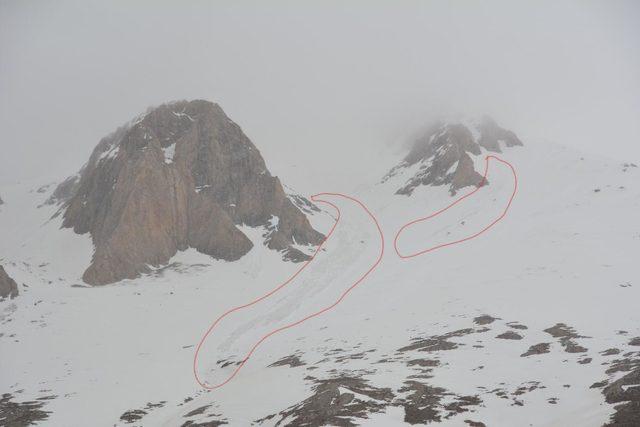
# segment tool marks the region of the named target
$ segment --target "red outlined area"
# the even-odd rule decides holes
[[[516,194],[518,186],[518,179],[515,169],[512,164],[494,155],[487,155],[485,158],[485,168],[482,179],[478,187],[466,194],[460,197],[447,206],[428,216],[419,218],[409,222],[401,227],[396,234],[394,240],[394,248],[398,256],[403,259],[408,259],[428,253],[444,247],[450,246],[471,240],[479,236],[484,233],[505,217],[509,209]],[[489,224],[479,231],[467,237],[457,240],[433,246],[415,253],[407,254],[402,254],[398,247],[398,241],[402,232],[413,225],[433,218],[445,212],[465,199],[471,196],[484,187],[484,183],[486,179],[489,168],[489,159],[493,159],[509,167],[513,175],[514,185],[512,193],[505,208],[499,216]]]
[[[333,309],[381,263],[384,253],[385,245],[383,232],[376,218],[366,206],[356,198],[339,193],[320,193],[311,197],[313,201],[326,204],[335,209],[336,213],[336,219],[333,225],[313,254],[297,271],[285,281],[269,292],[246,304],[232,308],[221,315],[213,322],[202,337],[196,348],[193,361],[193,374],[198,384],[205,389],[211,390],[219,388],[230,382],[239,372],[259,346],[268,338],[280,332],[298,325]],[[230,375],[222,383],[211,385],[200,379],[197,372],[199,352],[207,339],[221,321],[230,314],[240,310],[254,305],[266,299],[291,283],[312,262],[328,240],[333,234],[341,218],[341,211],[336,205],[328,201],[320,199],[321,196],[341,197],[356,203],[367,213],[375,225],[380,236],[380,253],[377,259],[365,273],[340,295],[334,303],[297,321],[273,330],[260,338],[252,347]],[[505,217],[510,208],[518,187],[518,178],[514,167],[508,162],[494,155],[487,155],[485,159],[485,168],[482,179],[478,187],[455,200],[447,206],[426,217],[419,218],[409,222],[401,227],[396,234],[394,240],[394,248],[398,256],[403,259],[409,259],[445,247],[468,241],[479,236],[487,231]],[[471,196],[484,187],[489,168],[489,162],[491,158],[509,167],[513,175],[514,187],[506,206],[500,215],[489,224],[479,231],[465,238],[437,245],[412,254],[402,254],[398,247],[398,240],[402,232],[413,225],[433,218],[445,212],[465,199]]]
[[[366,206],[356,198],[339,193],[320,193],[310,197],[313,201],[327,204],[335,209],[337,216],[334,224],[314,253],[295,273],[284,282],[266,294],[246,304],[232,308],[218,317],[207,330],[196,347],[193,362],[193,374],[198,384],[202,387],[209,390],[220,388],[232,380],[239,372],[254,352],[266,339],[275,334],[298,325],[331,310],[335,307],[379,265],[384,254],[384,236],[381,228],[376,218]],[[357,280],[347,289],[340,296],[334,303],[297,321],[273,330],[265,335],[256,342],[233,372],[222,383],[211,385],[200,379],[197,372],[199,352],[204,343],[215,328],[225,317],[232,313],[256,304],[274,294],[292,282],[313,260],[327,241],[333,234],[340,219],[341,213],[339,208],[331,202],[320,199],[321,196],[329,196],[345,198],[358,204],[368,215],[374,223],[380,236],[380,253],[374,264]]]

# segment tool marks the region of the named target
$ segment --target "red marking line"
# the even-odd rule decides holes
[[[324,203],[332,207],[336,210],[337,216],[335,223],[315,251],[311,258],[304,263],[295,273],[284,282],[269,292],[258,298],[246,304],[232,308],[221,315],[214,321],[204,334],[196,348],[193,363],[193,373],[197,382],[201,387],[211,390],[219,388],[231,381],[238,373],[258,347],[268,338],[277,333],[293,327],[322,314],[334,308],[380,264],[384,253],[384,237],[380,226],[376,218],[364,204],[355,198],[339,193],[320,193],[311,197],[313,201]],[[227,316],[232,313],[251,306],[269,297],[292,282],[313,260],[326,242],[334,232],[340,219],[341,215],[340,209],[333,203],[319,199],[317,197],[324,196],[335,196],[345,198],[358,204],[369,216],[375,224],[379,233],[381,243],[380,254],[374,264],[360,278],[341,294],[341,296],[332,304],[295,322],[285,325],[270,332],[265,335],[256,342],[240,363],[227,379],[220,383],[215,385],[210,385],[200,379],[197,372],[198,360],[198,356],[202,346],[208,337],[219,323]]]
[[[493,155],[489,155],[485,157],[485,168],[483,177],[478,187],[457,199],[447,206],[428,216],[416,219],[402,226],[396,234],[394,241],[394,248],[398,256],[403,259],[413,258],[438,249],[467,241],[476,238],[488,230],[505,217],[511,205],[516,193],[518,185],[518,178],[514,167],[508,162]],[[402,232],[409,227],[413,225],[433,218],[448,210],[459,203],[463,200],[471,196],[484,187],[489,167],[489,159],[494,159],[502,163],[510,168],[513,175],[514,183],[513,191],[505,208],[501,215],[481,230],[470,236],[457,240],[437,245],[412,254],[403,255],[398,248],[398,240]]]

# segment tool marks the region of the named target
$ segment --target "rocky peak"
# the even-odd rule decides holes
[[[95,246],[94,259],[82,278],[90,284],[103,284],[134,277],[154,266],[166,263],[177,251],[192,247],[215,258],[231,261],[240,258],[251,249],[252,243],[237,226],[270,226],[265,236],[265,244],[272,249],[282,251],[286,260],[301,261],[307,258],[294,244],[318,244],[324,237],[311,227],[305,214],[296,207],[285,193],[279,179],[270,174],[258,149],[217,104],[202,100],[174,102],[152,109],[101,140],[76,179],[72,178],[62,183],[54,193],[56,200],[63,202],[63,226],[73,228],[78,234],[90,233]]]
[[[481,155],[483,150],[501,153],[503,148],[523,145],[514,133],[501,127],[492,119],[487,116],[478,121],[461,121],[447,122],[439,121],[430,126],[414,143],[406,157],[383,178],[384,183],[395,177],[402,177],[406,179],[401,187],[397,189],[396,194],[409,195],[420,185],[448,185],[452,196],[461,188],[468,186],[476,186],[488,184],[474,165],[474,158]]]
[[[8,297],[13,298],[18,295],[18,288],[16,282],[9,276],[0,264],[0,299]]]
[[[489,151],[498,153],[502,152],[502,146],[507,147],[522,146],[522,143],[515,133],[499,126],[491,117],[486,116],[476,125],[479,135],[478,144]]]

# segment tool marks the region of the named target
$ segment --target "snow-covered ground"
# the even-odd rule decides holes
[[[452,199],[445,187],[419,187],[410,197],[393,194],[403,181],[402,175],[382,183],[362,182],[357,197],[375,213],[385,233],[385,253],[381,265],[334,310],[267,339],[233,380],[219,390],[205,391],[197,385],[191,372],[195,346],[211,322],[224,311],[270,291],[300,267],[261,245],[263,229],[246,230],[256,244],[250,253],[237,262],[217,261],[191,250],[177,254],[169,265],[141,278],[101,287],[88,287],[79,280],[92,255],[91,239],[60,228],[61,217],[51,218],[58,208],[43,204],[55,186],[38,191],[42,181],[0,186],[0,262],[19,285],[20,296],[0,303],[0,390],[19,403],[41,398],[41,410],[51,412],[40,424],[56,426],[111,426],[115,425],[178,426],[216,420],[235,426],[303,424],[301,417],[312,413],[319,389],[345,396],[338,418],[328,419],[326,424],[347,423],[381,426],[403,425],[408,415],[414,422],[439,421],[444,425],[466,425],[465,420],[494,425],[601,426],[613,411],[594,383],[608,379],[612,361],[640,348],[628,343],[640,334],[640,274],[637,265],[640,252],[640,169],[612,160],[587,156],[562,146],[525,141],[526,146],[508,149],[500,156],[518,168],[519,188],[513,206],[502,222],[475,240],[404,261],[393,252],[393,237],[402,224],[446,206]],[[209,337],[200,356],[199,373],[211,384],[225,377],[245,353],[263,334],[330,304],[375,262],[381,242],[370,219],[356,204],[337,197],[330,199],[343,213],[333,238],[296,280],[264,302],[233,314]],[[469,234],[499,214],[512,188],[511,173],[498,164],[490,164],[489,185],[445,215],[416,226],[402,235],[400,243],[409,253]],[[321,232],[331,228],[333,211],[313,214],[311,220]],[[380,177],[395,164],[393,158],[380,159]],[[317,191],[345,191],[340,188],[321,188]],[[482,170],[484,158],[478,155],[478,169]],[[601,352],[616,348],[620,355]],[[525,356],[532,346],[541,350]]]

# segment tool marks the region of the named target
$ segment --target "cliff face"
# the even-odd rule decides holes
[[[491,152],[502,152],[502,148],[523,145],[513,132],[502,128],[491,118],[485,117],[481,121],[473,123],[454,122],[450,123],[438,122],[430,127],[422,136],[415,141],[410,151],[400,164],[396,166],[383,178],[383,182],[393,177],[405,174],[411,168],[416,167],[417,171],[406,180],[404,185],[397,190],[395,194],[410,195],[418,187],[422,185],[431,185],[435,186],[448,185],[450,193],[454,195],[460,189],[467,186],[479,186],[482,182],[482,174],[475,169],[473,158],[482,154],[482,149]],[[482,185],[489,184],[487,179]]]
[[[261,226],[271,224],[265,243],[271,248],[283,252],[285,259],[300,261],[307,257],[292,244],[319,244],[323,236],[311,227],[306,217],[287,197],[278,178],[270,174],[260,153],[239,127],[214,103],[198,100],[172,103],[154,109],[131,124],[122,127],[100,141],[77,180],[67,180],[56,190],[60,199],[65,200],[63,226],[72,228],[78,233],[90,233],[95,246],[93,261],[82,277],[87,283],[99,285],[134,277],[154,266],[166,263],[177,251],[192,247],[215,258],[231,261],[239,259],[251,249],[252,243],[235,225]]]
[[[7,298],[5,297],[13,298],[18,295],[18,288],[16,282],[10,277],[8,275],[2,266],[0,266],[0,298]]]

